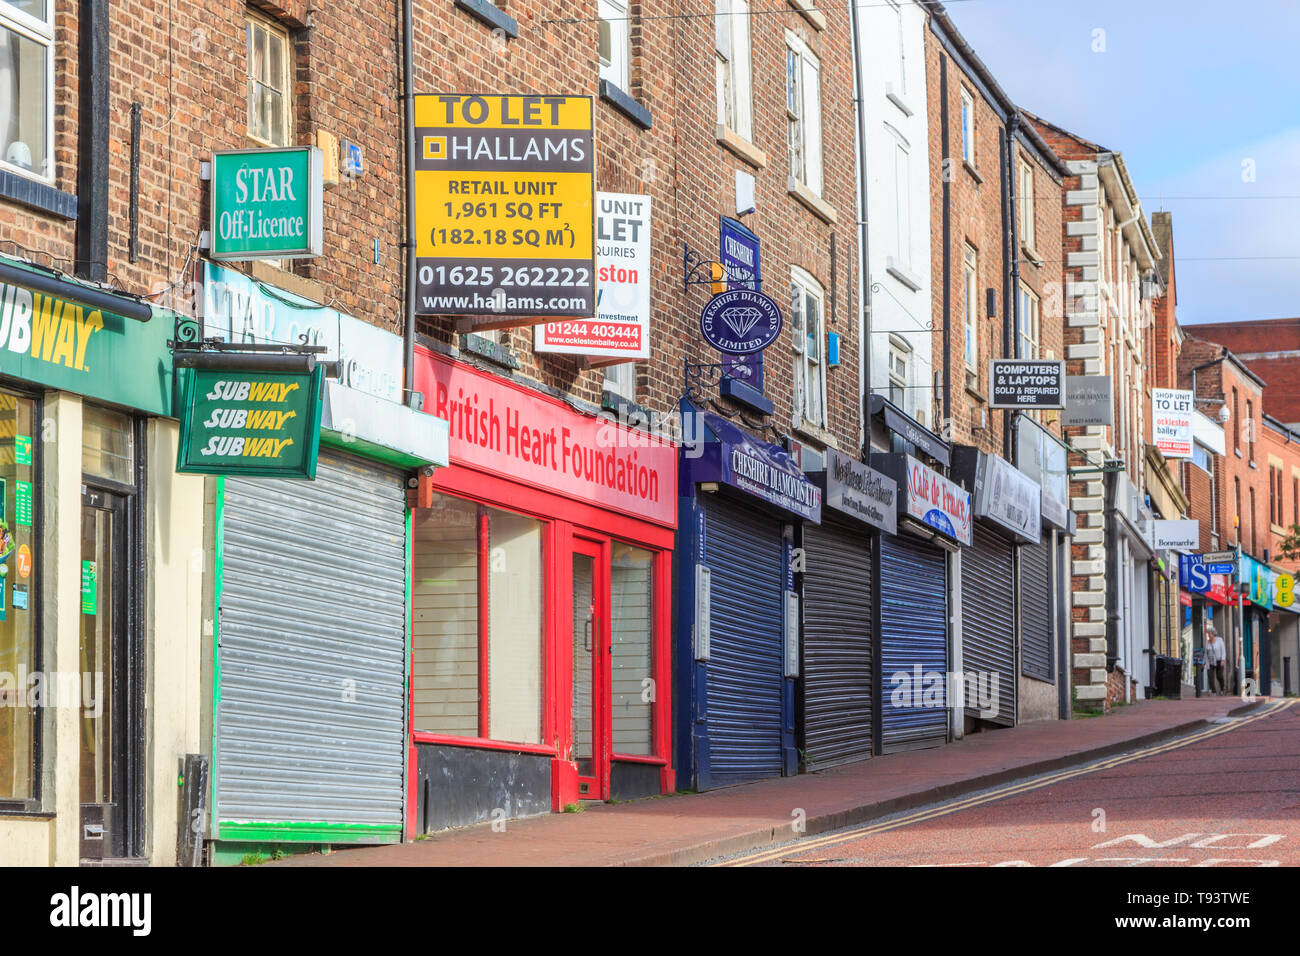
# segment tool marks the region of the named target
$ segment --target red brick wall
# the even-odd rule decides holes
[[[1232,351],[1253,372],[1265,381],[1264,394],[1265,410],[1282,422],[1300,422],[1300,318],[1279,319],[1224,323],[1197,324],[1188,329],[1199,338],[1220,344]]]
[[[1183,462],[1180,466],[1182,470],[1182,487],[1190,500],[1186,516],[1200,520],[1200,548],[1202,552],[1216,550],[1220,528],[1218,517],[1222,512],[1216,515],[1213,503],[1215,492],[1213,476],[1190,462]]]
[[[792,7],[777,16],[752,17],[754,143],[768,158],[758,169],[719,146],[716,136],[712,0],[633,2],[631,92],[652,113],[652,129],[643,130],[605,101],[596,98],[597,189],[651,194],[654,202],[652,360],[639,366],[638,400],[663,412],[681,395],[683,360],[717,361],[698,334],[698,318],[708,287],[682,291],[682,241],[711,259],[717,256],[719,214],[735,215],[734,169],[755,173],[758,212],[744,221],[762,238],[765,289],[787,310],[791,263],[815,275],[826,291],[826,329],[841,335],[841,365],[828,372],[829,431],[813,435],[852,450],[858,437],[857,245],[852,68],[847,11],[829,12],[827,29],[817,30]],[[206,197],[198,166],[213,150],[253,145],[247,137],[245,4],[209,1],[162,6],[152,0],[125,0],[111,5],[112,69],[109,271],[126,291],[149,294],[186,278],[179,273],[205,225]],[[325,190],[325,255],[294,265],[293,274],[265,273],[271,281],[398,333],[402,328],[403,116],[400,88],[397,6],[388,0],[313,6],[302,0],[257,5],[293,32],[294,143],[309,144],[321,128],[363,147],[366,175]],[[415,4],[415,92],[598,94],[596,0],[502,0],[497,5],[519,21],[519,37],[509,40],[449,1]],[[824,196],[838,216],[830,226],[787,194],[788,161],[785,104],[785,30],[801,35],[822,61]],[[58,186],[76,191],[77,108],[77,3],[57,0],[56,75]],[[605,374],[569,357],[534,355],[532,327],[521,326],[504,335],[529,378],[597,403]],[[0,241],[66,260],[74,255],[74,225],[0,200]],[[767,394],[777,402],[771,426],[784,433],[791,422],[793,355],[788,335],[766,352]],[[128,263],[127,232],[131,102],[143,103],[140,188],[140,262]],[[421,322],[422,332],[451,341],[452,322]]]

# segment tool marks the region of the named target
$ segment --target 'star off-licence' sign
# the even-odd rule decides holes
[[[594,358],[641,360],[649,358],[651,219],[651,196],[602,192],[597,194],[596,246],[597,314],[594,320],[577,318],[548,323],[537,328],[536,351],[585,355]]]
[[[417,262],[417,313],[487,316],[503,325],[509,316],[560,317],[594,317],[596,313],[592,99],[580,96],[427,94],[415,96],[416,156],[414,174]]]
[[[1028,360],[994,359],[990,361],[991,408],[1061,409],[1065,407],[1065,362],[1058,360]]]
[[[1153,422],[1153,436],[1156,447],[1168,458],[1191,458],[1193,450],[1193,433],[1192,414],[1194,406],[1193,393],[1189,390],[1155,388],[1152,392]]]
[[[323,153],[316,147],[238,150],[214,153],[212,159],[211,245],[209,257],[216,260],[238,260],[316,257],[322,254]]]

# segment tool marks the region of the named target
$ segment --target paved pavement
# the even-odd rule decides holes
[[[1296,866],[1300,858],[1300,705],[1288,700],[1145,751],[1114,758],[881,821],[728,860],[730,865],[807,866],[1120,866]]]
[[[683,865],[775,846],[791,840],[795,820],[803,819],[803,838],[1087,761],[1116,754],[1210,726],[1207,721],[1259,707],[1228,696],[1175,701],[1147,701],[1117,709],[1108,716],[1037,723],[982,733],[933,750],[887,755],[819,773],[757,782],[701,794],[676,795],[616,805],[590,804],[584,812],[508,821],[503,832],[494,832],[488,824],[446,832],[401,845],[340,850],[327,855],[311,854],[265,866],[540,866]]]

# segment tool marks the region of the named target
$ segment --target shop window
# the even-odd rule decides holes
[[[42,451],[39,432],[39,413],[37,401],[0,391],[0,572],[0,687],[0,802],[13,801],[25,803],[38,799],[36,758],[40,719],[27,694],[29,680],[19,681],[19,674],[35,674],[41,665],[38,649],[40,610],[38,587],[40,540],[34,529],[40,528],[40,467]]]
[[[430,509],[418,511],[414,520],[413,625],[413,729],[422,732],[532,744],[541,743],[542,649],[542,523],[534,519],[438,494]]]
[[[822,193],[822,127],[820,63],[804,42],[794,34],[786,32],[787,78],[787,121],[790,177],[818,195]]]
[[[715,29],[717,122],[745,140],[752,140],[752,106],[750,14],[750,0],[716,0]]]
[[[794,410],[796,423],[801,420],[815,426],[825,426],[825,369],[823,348],[824,334],[824,298],[821,286],[809,274],[795,268],[792,272],[791,303],[791,323],[794,358]]]
[[[134,483],[134,464],[132,420],[128,415],[87,404],[83,408],[83,446],[82,453],[83,473],[127,485]]]
[[[48,181],[53,179],[52,143],[53,135],[53,0],[0,0],[0,167]]]
[[[264,18],[250,13],[246,20],[248,100],[248,136],[259,142],[278,147],[290,145],[292,122],[290,72],[290,44],[288,32]]]
[[[611,574],[612,662],[612,751],[617,754],[648,756],[653,753],[652,718],[654,695],[652,654],[653,616],[653,552],[615,541],[613,545]]]

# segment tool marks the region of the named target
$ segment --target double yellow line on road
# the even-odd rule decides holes
[[[783,857],[850,842],[867,836],[911,825],[1059,783],[1083,775],[1112,768],[1191,745],[1266,718],[1290,707],[1296,701],[1288,699],[1271,703],[1256,714],[1212,727],[1168,742],[1078,768],[1059,772],[1025,782],[1009,785],[935,808],[917,812],[881,823],[865,824],[850,830],[823,837],[798,841],[712,865],[717,866],[752,866],[774,861]]]

